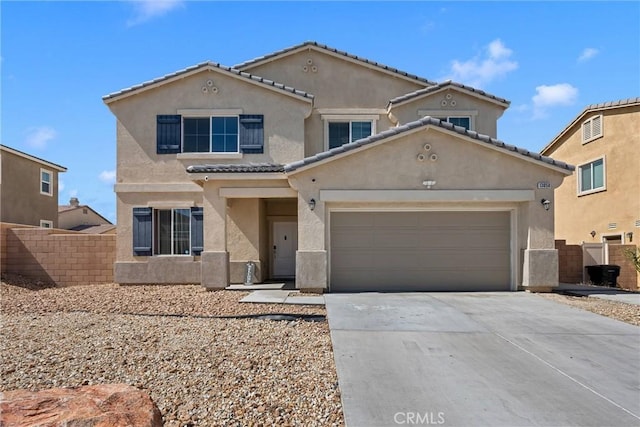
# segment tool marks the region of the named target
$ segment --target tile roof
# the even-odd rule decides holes
[[[463,89],[474,93],[480,96],[488,98],[506,106],[510,105],[510,101],[475,88],[448,80],[430,87],[422,89],[396,97],[390,100],[388,104],[390,106],[403,103],[412,99],[431,93],[435,92],[450,86]]]
[[[548,145],[541,150],[541,153],[544,153],[548,150],[586,114],[590,112],[609,109],[621,108],[636,105],[640,105],[640,97],[633,97],[625,99],[600,103],[591,104],[585,107],[565,128],[554,137]]]
[[[144,82],[140,84],[103,96],[103,101],[108,102],[123,95],[129,94],[144,88],[161,83],[188,73],[202,69],[218,69],[255,82],[278,89],[303,98],[313,100],[313,95],[304,91],[267,79],[261,77],[210,61],[206,61],[177,71],[149,81]]]
[[[316,47],[330,52],[339,55],[376,67],[386,71],[394,73],[407,78],[415,80],[428,85],[434,85],[436,83],[419,76],[402,71],[368,59],[351,54],[345,51],[342,51],[314,41],[308,41],[283,49],[274,52],[236,65],[232,68],[243,69],[262,62],[305,47]]]
[[[115,229],[117,225],[111,224],[102,224],[98,225],[79,225],[71,228],[70,231],[76,231],[88,234],[101,234]]]
[[[416,121],[378,133],[351,143],[346,144],[301,160],[284,165],[285,172],[289,173],[301,168],[321,161],[397,135],[425,126],[430,125],[440,127],[477,140],[497,147],[505,151],[514,153],[534,159],[543,163],[561,168],[570,171],[574,170],[574,167],[570,165],[515,146],[504,143],[504,142],[476,132],[467,130],[463,127],[455,126],[451,123],[427,116]]]
[[[284,165],[268,163],[251,163],[247,164],[220,164],[198,165],[191,165],[185,170],[189,173],[261,173],[284,172]]]

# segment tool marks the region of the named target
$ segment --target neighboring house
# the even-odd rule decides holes
[[[630,98],[625,100],[589,105],[542,150],[542,154],[576,165],[576,174],[567,178],[555,192],[556,239],[566,240],[568,244],[595,243],[636,243],[640,237],[640,98]]]
[[[117,214],[119,218],[115,280],[120,283],[200,283],[210,290],[245,281],[245,265],[254,262],[256,281],[295,277],[296,288],[310,291],[420,290],[548,290],[558,282],[552,206],[554,189],[574,170],[570,165],[497,141],[497,120],[509,105],[509,101],[454,82],[438,83],[310,41],[230,68],[208,61],[103,97],[117,119]]]
[[[64,167],[4,145],[0,145],[0,221],[3,222],[54,228],[58,227],[58,174],[68,170]]]
[[[58,214],[59,228],[69,230],[77,231],[92,234],[114,234],[116,231],[116,226],[97,212],[87,205],[80,205],[78,198],[72,197],[68,205],[60,205],[58,208]]]

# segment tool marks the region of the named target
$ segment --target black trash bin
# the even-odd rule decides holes
[[[590,282],[595,285],[614,287],[616,287],[618,277],[620,273],[620,266],[616,265],[595,265],[591,266],[586,266],[587,272],[589,276]]]

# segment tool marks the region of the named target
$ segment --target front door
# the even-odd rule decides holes
[[[297,222],[273,222],[273,246],[272,250],[273,258],[273,277],[295,277],[295,261],[297,246]]]

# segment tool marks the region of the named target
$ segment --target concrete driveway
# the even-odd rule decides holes
[[[363,427],[403,425],[492,426],[640,426],[640,328],[526,293],[414,293],[398,294],[365,293],[361,294],[326,294],[325,299],[347,427]]]

